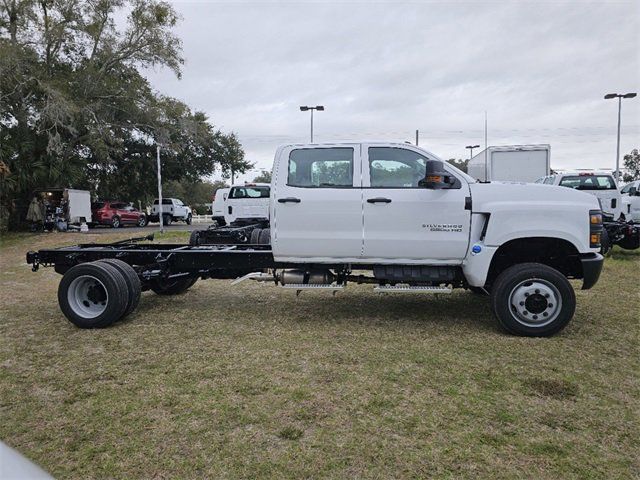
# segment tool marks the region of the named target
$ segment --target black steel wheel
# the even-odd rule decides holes
[[[193,214],[189,213],[185,221],[185,222],[187,225],[191,225],[192,223],[192,215]]]
[[[134,311],[138,306],[141,296],[141,282],[136,272],[133,267],[121,260],[117,259],[105,259],[95,263],[105,263],[116,268],[123,277],[127,286],[128,294],[127,304],[124,313],[121,318],[125,317]]]
[[[63,313],[72,323],[81,328],[102,328],[111,325],[122,317],[127,307],[128,297],[128,287],[122,274],[114,266],[96,261],[95,263],[85,263],[74,266],[65,273],[59,285],[58,292],[59,305]]]
[[[575,294],[569,281],[558,271],[548,266],[537,263],[524,263],[509,267],[498,276],[491,289],[491,303],[492,309],[500,325],[508,332],[516,335],[537,337],[550,336],[562,330],[569,322],[574,314],[576,305]]]

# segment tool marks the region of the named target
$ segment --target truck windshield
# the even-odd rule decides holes
[[[559,184],[561,186],[573,188],[579,190],[616,190],[615,180],[609,175],[577,175],[573,176],[566,176],[562,178]]]
[[[270,192],[270,187],[266,186],[261,187],[257,186],[253,187],[236,187],[232,188],[229,194],[229,198],[235,199],[252,198],[269,198]]]

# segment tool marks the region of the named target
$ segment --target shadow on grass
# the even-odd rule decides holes
[[[490,310],[488,297],[481,297],[462,290],[449,294],[436,295],[414,294],[379,294],[369,291],[364,287],[352,287],[350,292],[342,292],[335,296],[319,292],[303,292],[298,298],[291,292],[278,291],[276,287],[253,285],[248,285],[236,290],[217,281],[211,290],[206,281],[184,294],[168,297],[160,297],[152,293],[144,294],[137,311],[128,319],[119,324],[124,326],[141,320],[164,323],[163,317],[158,317],[158,311],[173,313],[172,318],[182,319],[180,311],[194,324],[209,321],[214,318],[237,324],[258,321],[303,324],[309,323],[322,324],[331,327],[348,324],[356,325],[377,326],[386,328],[435,326],[458,330],[462,327],[466,330],[501,332]]]

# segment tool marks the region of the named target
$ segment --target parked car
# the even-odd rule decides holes
[[[621,190],[623,208],[622,209],[622,214],[626,220],[635,223],[640,223],[640,180],[636,180],[624,186]]]
[[[163,225],[169,225],[174,221],[183,221],[190,226],[192,222],[192,212],[191,208],[185,205],[180,199],[172,198],[162,198],[162,207],[160,209],[159,200],[155,198],[149,218],[149,222],[159,222],[160,211],[162,211]]]
[[[603,214],[610,216],[615,220],[619,220],[622,213],[622,198],[613,175],[609,172],[589,171],[577,171],[573,172],[565,172],[543,177],[537,180],[536,183],[566,187],[581,191],[596,196],[600,203]]]
[[[213,195],[212,208],[212,220],[215,221],[218,226],[222,226],[226,225],[225,215],[225,205],[229,194],[230,188],[220,188],[215,191]]]
[[[115,228],[127,225],[133,225],[143,227],[147,225],[147,217],[145,213],[140,211],[128,203],[117,201],[98,201],[91,204],[92,216],[92,223],[95,225],[109,225]]]

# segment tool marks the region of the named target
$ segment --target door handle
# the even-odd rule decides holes
[[[391,203],[392,200],[388,198],[376,197],[377,198],[373,198],[367,199],[368,204],[369,203]]]
[[[285,197],[287,198],[282,198],[278,199],[278,202],[281,203],[299,203],[302,201],[298,198],[290,197]]]

